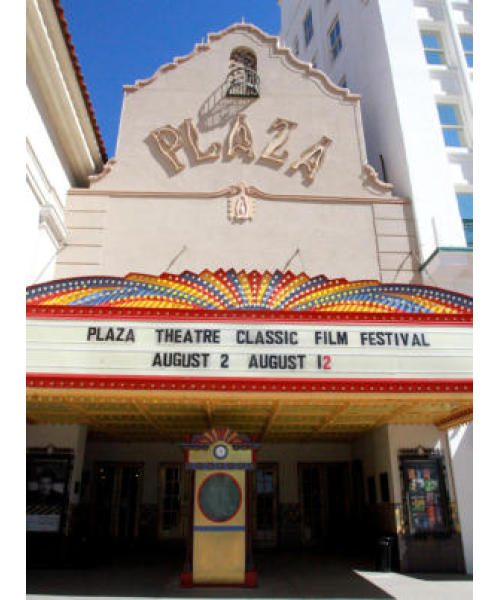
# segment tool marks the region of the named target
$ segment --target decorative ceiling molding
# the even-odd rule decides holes
[[[259,28],[254,25],[245,23],[236,23],[219,32],[213,33],[209,33],[207,37],[208,43],[196,44],[192,52],[181,57],[175,57],[173,62],[162,65],[157,70],[152,76],[146,79],[138,80],[132,85],[124,85],[123,88],[126,92],[134,92],[148,85],[156,80],[160,74],[176,68],[196,56],[211,49],[211,43],[218,41],[227,35],[236,32],[244,32],[253,35],[260,41],[268,44],[276,55],[282,56],[288,61],[290,65],[300,70],[319,82],[323,86],[326,91],[349,101],[358,102],[361,97],[359,94],[353,94],[347,88],[342,88],[333,83],[328,76],[318,69],[313,68],[311,64],[297,59],[288,47],[280,47],[279,42],[279,38],[265,33]]]
[[[445,429],[444,423],[472,421],[472,385],[469,381],[458,384],[428,381],[424,384],[397,382],[356,385],[342,382],[324,386],[328,391],[294,382],[270,386],[246,382],[246,386],[226,382],[225,389],[210,381],[202,388],[196,383],[183,381],[173,388],[163,377],[154,387],[138,382],[132,387],[122,380],[103,386],[101,380],[86,379],[83,387],[79,379],[27,376],[27,417],[30,423],[87,423],[90,435],[111,440],[153,440],[185,441],[188,434],[206,429],[206,408],[209,401],[212,425],[218,431],[190,440],[195,444],[205,445],[223,437],[230,443],[251,444],[251,438],[241,437],[227,439],[226,428],[245,432],[261,441],[306,441],[317,442],[357,437],[383,424],[433,424]]]

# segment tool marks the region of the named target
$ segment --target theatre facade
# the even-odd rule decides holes
[[[379,535],[393,535],[401,570],[463,570],[463,554],[447,429],[472,420],[472,298],[452,291],[421,285],[410,198],[398,197],[367,162],[358,96],[340,88],[253,25],[239,24],[210,36],[190,54],[160,67],[152,77],[125,86],[116,154],[87,187],[68,190],[65,214],[70,244],[58,255],[57,279],[27,288],[27,367],[28,547],[38,548],[52,540],[56,549],[71,540],[92,539],[99,543],[169,545],[186,555],[182,585],[225,584],[255,585],[258,581],[251,554],[258,549],[321,549],[344,555],[357,550],[371,552]]]

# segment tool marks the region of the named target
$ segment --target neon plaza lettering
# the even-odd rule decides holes
[[[223,153],[223,145],[219,142],[212,143],[204,150],[200,147],[199,133],[192,119],[186,119],[179,128],[169,124],[154,130],[150,134],[162,156],[166,161],[171,170],[173,175],[180,173],[187,166],[177,154],[182,148],[190,154],[195,164],[215,161],[221,158]],[[264,163],[270,163],[280,167],[288,160],[288,152],[285,148],[292,130],[297,127],[297,123],[278,117],[273,122],[268,129],[274,134],[258,158],[255,164]],[[255,159],[253,136],[245,114],[239,113],[235,118],[227,137],[224,154],[225,160],[231,160],[238,155],[243,156],[247,161]],[[328,148],[332,144],[332,139],[323,135],[320,139],[303,151],[289,166],[289,171],[294,172],[301,169],[306,183],[312,183],[322,165]]]

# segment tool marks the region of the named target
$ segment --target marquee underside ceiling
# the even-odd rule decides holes
[[[275,442],[305,442],[352,441],[372,429],[388,423],[399,424],[434,424],[442,430],[472,420],[472,393],[417,394],[403,393],[390,395],[378,394],[319,394],[314,396],[288,393],[278,394],[239,394],[192,392],[154,392],[125,391],[53,390],[30,388],[27,394],[27,417],[29,423],[50,424],[87,424],[90,438],[111,441],[182,441],[187,434],[200,433],[209,428],[229,428],[256,436],[258,441]]]

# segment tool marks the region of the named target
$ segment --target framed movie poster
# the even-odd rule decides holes
[[[27,532],[44,532],[57,533],[61,530],[67,507],[68,486],[72,463],[72,454],[42,453],[27,453],[27,494],[26,527]]]
[[[447,504],[447,498],[443,478],[440,460],[436,458],[429,458],[425,459],[404,459],[402,464],[409,528],[410,534],[429,533],[442,533],[449,531],[449,522]]]

